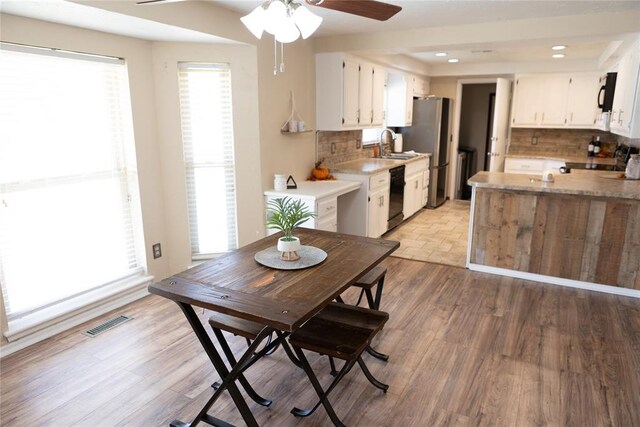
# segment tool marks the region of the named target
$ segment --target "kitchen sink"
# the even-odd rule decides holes
[[[417,157],[417,155],[406,154],[402,154],[398,153],[400,154],[389,154],[381,156],[380,158],[384,159],[399,160],[406,160],[411,159],[415,157]]]

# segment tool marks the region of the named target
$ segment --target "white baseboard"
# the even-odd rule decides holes
[[[117,308],[119,308],[148,295],[147,287],[154,277],[148,275],[144,281],[133,286],[127,289],[94,302],[65,315],[47,322],[47,326],[43,326],[35,329],[29,333],[19,334],[22,336],[0,346],[0,358],[1,358],[65,331]]]
[[[534,281],[563,286],[594,291],[637,298],[640,298],[640,290],[626,288],[580,281],[519,271],[470,263],[468,263],[467,268],[473,271],[483,272],[493,274],[510,277]]]

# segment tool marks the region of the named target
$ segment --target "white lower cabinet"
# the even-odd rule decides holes
[[[429,158],[412,162],[407,164],[405,170],[405,182],[403,204],[403,211],[404,219],[409,218],[426,205],[426,200],[429,178],[428,170]]]
[[[332,174],[339,180],[361,182],[360,190],[342,196],[341,203],[341,209],[338,213],[339,232],[375,238],[379,237],[387,231],[387,224],[389,212],[389,201],[390,179],[389,170],[374,175],[343,173]]]
[[[302,200],[308,210],[316,214],[315,218],[311,218],[301,225],[301,227],[336,232],[338,229],[337,205],[338,207],[337,197],[329,197],[320,199],[316,199],[312,197],[299,196],[295,196],[287,196],[293,199]],[[266,203],[281,196],[265,196],[265,203]],[[275,234],[278,230],[267,229],[267,235]]]

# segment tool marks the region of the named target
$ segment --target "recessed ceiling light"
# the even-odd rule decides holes
[[[459,61],[459,59],[453,58],[447,60],[449,61],[447,62],[452,63],[458,63]]]
[[[556,45],[552,47],[552,50],[563,50],[567,47],[564,45]]]
[[[552,57],[555,58],[563,58],[566,56],[563,54],[553,54]]]
[[[448,55],[446,52],[438,52],[434,54],[436,55],[434,56],[440,57],[444,57]]]

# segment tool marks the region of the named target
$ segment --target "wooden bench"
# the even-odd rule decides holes
[[[221,331],[226,331],[238,336],[246,338],[249,345],[254,340],[265,326],[259,323],[227,315],[222,313],[214,312],[209,319],[209,323],[231,366],[235,366],[237,362],[234,355]],[[261,405],[268,407],[273,401],[264,398],[257,394],[246,379],[241,373],[238,378],[240,383],[252,400]],[[296,358],[286,341],[286,335],[282,333],[278,333],[278,343],[282,345],[285,351],[294,364],[301,367],[300,363]],[[270,350],[264,353],[269,355],[277,348],[277,344]],[[265,345],[267,349],[271,344],[271,335]],[[216,382],[211,386],[215,389],[219,388],[220,384]],[[248,365],[243,371],[249,367]]]
[[[373,338],[382,328],[388,319],[388,314],[380,311],[338,303],[332,303],[290,335],[289,341],[319,397],[319,401],[310,409],[293,408],[291,413],[300,417],[310,416],[322,403],[335,426],[340,426],[344,425],[336,415],[328,399],[328,395],[357,362],[367,379],[376,387],[386,392],[388,386],[375,379],[366,366],[361,356],[364,350],[368,348]],[[344,364],[327,389],[323,389],[304,354],[303,349],[315,352],[344,360]]]
[[[372,309],[379,310],[384,284],[385,277],[387,272],[386,268],[379,266],[377,266],[372,269],[351,286],[361,288],[361,292],[355,305],[359,306],[363,296],[366,295],[369,307]],[[370,354],[380,360],[388,361],[388,355],[379,352],[369,345],[366,350]],[[336,375],[337,373],[333,362],[331,360],[331,369],[332,375]],[[375,285],[376,289],[376,294],[374,299],[372,290]],[[339,302],[344,303],[344,300],[340,297],[335,299]]]

